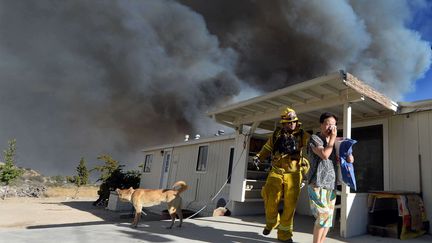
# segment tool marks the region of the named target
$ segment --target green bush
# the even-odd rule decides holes
[[[92,205],[102,205],[106,206],[111,192],[117,188],[127,188],[131,187],[135,188],[139,187],[140,179],[140,171],[131,171],[123,172],[122,169],[123,165],[119,165],[118,161],[114,160],[108,155],[103,155],[98,157],[99,160],[103,160],[105,163],[105,165],[97,167],[93,169],[101,172],[101,177],[97,180],[102,182],[99,188],[98,192],[99,198]]]

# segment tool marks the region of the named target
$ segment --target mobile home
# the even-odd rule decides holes
[[[340,136],[357,139],[358,141],[354,148],[357,191],[353,191],[347,186],[341,186],[339,210],[341,236],[348,237],[366,233],[368,221],[368,196],[370,191],[412,191],[422,195],[429,221],[432,215],[432,141],[432,101],[408,103],[398,103],[385,96],[351,74],[340,71],[300,83],[257,97],[221,108],[208,113],[214,120],[235,130],[235,134],[231,135],[145,149],[145,158],[151,166],[150,171],[144,172],[141,183],[146,187],[162,187],[172,184],[175,180],[186,179],[191,188],[184,194],[189,208],[198,208],[209,203],[226,181],[228,174],[231,174],[230,182],[210,204],[207,214],[216,207],[215,202],[220,198],[230,202],[228,207],[234,215],[258,213],[263,212],[263,203],[259,193],[265,181],[266,172],[248,168],[252,157],[261,147],[278,124],[280,112],[288,106],[295,109],[304,129],[313,134],[319,127],[319,117],[322,112],[327,111],[335,113],[339,118]],[[301,214],[310,214],[306,193],[303,189],[296,211]],[[206,172],[200,171],[201,153],[208,153]]]
[[[180,143],[157,146],[144,149],[144,167],[140,183],[141,187],[150,188],[170,188],[177,180],[182,180],[187,183],[189,188],[182,194],[183,202],[183,207],[190,210],[197,211],[207,204],[207,207],[199,214],[204,215],[211,215],[218,201],[225,202],[223,206],[229,201],[229,175],[234,156],[234,134],[228,135],[220,135],[218,136],[207,138],[194,138]],[[159,206],[155,210],[166,209],[164,205]],[[223,189],[219,192],[223,185],[225,185]]]

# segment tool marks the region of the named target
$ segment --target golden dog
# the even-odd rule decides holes
[[[173,189],[140,189],[142,188],[134,189],[131,187],[128,189],[116,189],[119,199],[123,201],[127,201],[132,203],[135,209],[135,216],[131,226],[137,227],[142,211],[142,207],[148,207],[161,204],[162,202],[166,202],[168,207],[168,211],[172,219],[171,224],[167,229],[171,229],[174,224],[176,216],[178,214],[180,221],[179,227],[181,227],[183,219],[182,211],[181,207],[182,201],[180,194],[188,188],[187,184],[183,181],[178,181],[173,185]]]

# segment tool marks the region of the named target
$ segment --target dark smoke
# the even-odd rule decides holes
[[[89,163],[95,165],[97,154],[108,153],[125,164],[132,153],[138,153],[134,164],[142,161],[138,151],[144,146],[167,142],[179,142],[185,133],[194,134],[197,121],[203,120],[203,111],[238,93],[240,88],[239,81],[233,71],[236,62],[237,54],[229,48],[220,48],[217,38],[209,33],[202,17],[181,4],[171,1],[1,1],[0,6],[0,94],[2,99],[0,113],[0,136],[3,146],[7,146],[7,139],[17,138],[18,154],[18,165],[35,168],[47,173],[73,173],[81,157],[85,157]]]
[[[239,54],[238,76],[261,90],[269,91],[312,78],[341,69],[348,71],[361,78],[394,99],[398,99],[406,92],[412,89],[413,82],[429,68],[431,61],[430,43],[422,40],[420,34],[406,27],[415,11],[432,7],[424,1],[383,0],[379,1],[366,0],[358,1],[329,0],[323,1],[284,1],[224,0],[216,1],[182,0],[196,11],[204,16],[210,31],[218,36],[223,46],[234,48]]]
[[[252,93],[269,91],[340,69],[344,69],[363,79],[395,99],[411,89],[412,83],[429,68],[431,61],[429,45],[418,33],[406,28],[416,8],[425,8],[420,0],[408,5],[406,1],[261,1],[244,0],[228,1],[111,0],[103,1],[53,1],[45,0],[31,1],[0,1],[0,138],[6,148],[8,139],[16,137],[18,146],[18,164],[40,170],[48,174],[73,174],[80,158],[84,156],[91,165],[96,164],[97,155],[107,153],[124,163],[137,164],[143,160],[138,150],[144,146],[181,141],[183,134],[214,134],[216,125],[204,116],[205,111]]]

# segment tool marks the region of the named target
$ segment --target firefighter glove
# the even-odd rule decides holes
[[[253,159],[253,163],[255,166],[258,171],[259,169],[259,165],[261,162],[258,156],[254,156]]]

